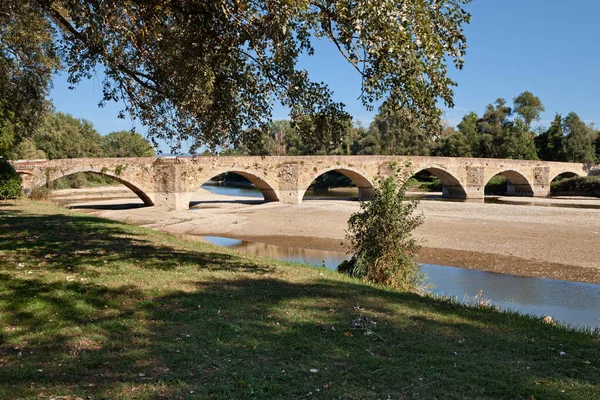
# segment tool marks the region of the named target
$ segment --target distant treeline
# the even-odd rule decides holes
[[[58,112],[52,112],[47,114],[43,122],[33,133],[30,137],[22,140],[7,150],[6,154],[7,158],[18,159],[51,159],[97,157],[136,157],[151,156],[155,154],[152,145],[139,134],[131,131],[117,131],[104,136],[94,129],[93,125],[90,121],[75,118],[71,115]],[[58,189],[69,187],[94,186],[114,183],[112,179],[98,175],[81,173],[58,179],[53,186]]]
[[[504,99],[497,99],[493,104],[489,104],[481,116],[474,112],[467,113],[456,127],[443,126],[440,133],[432,134],[421,129],[416,118],[407,110],[384,103],[370,125],[365,127],[348,122],[333,129],[334,125],[320,120],[311,122],[310,118],[303,120],[300,126],[285,120],[274,121],[261,133],[249,132],[245,140],[220,153],[223,154],[266,155],[409,155],[418,156],[425,155],[521,159],[591,163],[600,162],[600,133],[592,124],[587,124],[573,111],[564,116],[557,114],[548,128],[537,125],[540,113],[546,111],[539,98],[527,91],[514,98],[511,108]],[[327,138],[314,141],[314,137]],[[318,129],[319,135],[311,136]]]

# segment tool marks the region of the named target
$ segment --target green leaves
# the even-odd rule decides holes
[[[9,162],[3,159],[0,159],[0,199],[15,198],[20,196],[21,192],[21,178],[20,176]]]
[[[384,99],[414,112],[420,125],[434,131],[438,130],[440,113],[435,104],[439,98],[452,107],[452,80],[447,77],[446,59],[461,69],[466,48],[462,27],[471,17],[462,7],[468,0],[345,1],[337,0],[232,1],[224,0],[190,0],[171,2],[106,1],[94,2],[71,0],[35,0],[45,21],[60,29],[55,42],[59,47],[73,85],[92,75],[99,64],[106,74],[101,102],[126,100],[125,112],[147,125],[151,138],[173,140],[175,150],[181,141],[191,141],[193,150],[203,144],[213,149],[239,143],[244,130],[253,129],[265,130],[276,100],[290,108],[293,122],[318,116],[317,130],[302,133],[316,142],[336,138],[336,120],[345,121],[348,117],[325,84],[310,81],[308,72],[296,67],[301,54],[313,55],[312,39],[328,38],[362,78],[360,99],[367,108]]]
[[[15,139],[19,140],[30,135],[41,121],[50,104],[46,99],[50,89],[52,75],[59,67],[59,63],[54,34],[54,28],[49,20],[43,14],[36,2],[27,0],[2,0],[0,7],[0,119],[7,119],[14,129]]]
[[[422,281],[418,266],[414,260],[420,248],[412,236],[413,230],[423,223],[423,216],[414,214],[419,201],[405,199],[410,165],[400,168],[393,164],[390,168],[391,175],[385,178],[378,177],[375,185],[373,200],[366,202],[362,202],[360,211],[353,214],[348,221],[348,232],[347,239],[351,244],[352,259],[338,267],[339,271],[377,283],[403,289],[413,289]]]

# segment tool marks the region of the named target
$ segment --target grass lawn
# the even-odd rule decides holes
[[[482,308],[466,307],[446,301],[371,286],[324,269],[243,256],[209,245],[177,239],[161,233],[25,200],[0,206],[0,399],[177,399],[181,398],[264,399],[319,398],[368,399],[596,399],[600,398],[600,337],[543,323],[536,319]],[[371,335],[350,325],[360,315],[376,322]]]

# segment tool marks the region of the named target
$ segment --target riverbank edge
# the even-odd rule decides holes
[[[422,246],[418,254],[416,261],[421,264],[430,264],[496,273],[583,283],[600,284],[600,277],[597,270],[573,265],[568,265],[493,253],[489,253]],[[344,253],[348,251],[341,240],[303,236],[228,235],[228,238],[251,242],[263,243],[278,246],[330,251]],[[213,232],[195,233],[188,233],[184,235],[199,236],[217,236],[224,237]],[[163,229],[159,227],[151,229],[171,234],[178,235],[170,231],[168,226]]]
[[[497,273],[502,273],[523,276],[586,283],[600,284],[600,274],[597,269],[593,268],[539,259],[492,252],[484,252],[465,250],[457,250],[447,247],[423,245],[417,259],[419,263],[434,264]],[[228,234],[202,226],[185,227],[179,225],[187,219],[181,215],[171,221],[168,217],[165,221],[142,218],[140,219],[131,218],[126,214],[103,214],[102,217],[148,227],[155,230],[173,234],[183,234],[197,236],[219,236],[280,246],[343,252],[347,251],[342,239],[303,235],[288,234],[276,236],[267,234]],[[78,210],[94,215],[94,210],[87,210],[83,207]],[[544,201],[547,199],[540,199],[522,198],[527,201]],[[499,199],[519,201],[521,198],[507,198],[503,197]],[[589,199],[573,200],[587,204]]]

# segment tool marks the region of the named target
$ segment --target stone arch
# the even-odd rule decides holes
[[[214,177],[228,172],[237,174],[247,179],[259,189],[264,198],[264,202],[274,202],[279,201],[279,195],[276,187],[267,181],[267,178],[253,171],[241,170],[234,168],[225,168],[218,170],[210,171],[211,176],[208,176],[196,185],[195,191],[199,190],[200,186]]]
[[[126,179],[122,176],[112,172],[103,168],[99,170],[95,168],[76,168],[68,171],[53,174],[49,173],[45,183],[46,185],[51,186],[55,180],[78,173],[93,173],[98,175],[107,176],[116,181],[124,185],[132,191],[143,201],[146,206],[153,206],[154,204],[153,200],[148,195],[145,191],[140,188],[140,186]]]
[[[299,200],[301,201],[309,187],[316,178],[328,172],[334,171],[342,174],[349,178],[357,186],[359,193],[359,200],[368,200],[373,198],[374,191],[373,193],[374,186],[373,182],[364,176],[364,173],[351,168],[339,166],[341,167],[330,167],[315,171],[315,173],[311,175],[312,179],[300,186]]]
[[[418,174],[419,172],[426,171],[434,175],[439,178],[443,186],[442,191],[442,197],[461,198],[466,198],[467,196],[466,192],[463,185],[461,183],[454,175],[446,170],[439,167],[429,166],[418,166],[413,174],[414,175]]]
[[[493,173],[488,175],[485,180],[484,186],[495,176],[500,174],[506,177],[508,181],[507,184],[507,195],[532,197],[534,194],[534,190],[532,185],[529,181],[524,174],[514,169],[507,169],[505,170],[498,170]]]

